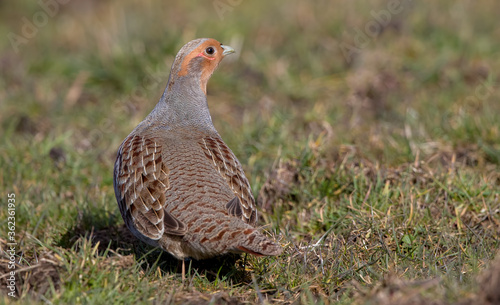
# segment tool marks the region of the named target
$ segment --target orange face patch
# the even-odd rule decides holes
[[[201,52],[195,57],[203,57],[209,60],[214,60],[217,58],[213,57],[208,57],[208,56],[203,53],[205,52]]]
[[[202,90],[206,93],[206,85],[208,80],[219,64],[223,57],[223,50],[220,43],[214,39],[208,39],[201,44],[184,57],[181,67],[178,73],[178,76],[186,76],[188,72],[189,63],[193,60],[198,57],[202,57],[201,68],[200,86]]]

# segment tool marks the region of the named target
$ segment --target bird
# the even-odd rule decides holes
[[[166,87],[156,106],[123,141],[118,150],[114,168],[114,190],[120,212],[128,229],[140,240],[152,246],[160,248],[182,261],[182,279],[185,275],[184,261],[191,259],[202,260],[229,253],[247,253],[258,256],[276,256],[282,254],[282,247],[256,228],[257,212],[255,201],[241,164],[214,127],[207,103],[207,82],[224,57],[236,51],[212,38],[201,38],[190,41],[181,48],[174,59]]]

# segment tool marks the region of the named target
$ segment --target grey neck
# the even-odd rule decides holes
[[[172,79],[170,78],[165,90],[157,105],[144,121],[155,121],[160,123],[159,127],[163,129],[188,128],[210,133],[216,132],[210,115],[206,97],[199,84],[199,78],[195,77],[184,76],[176,78],[171,84]]]

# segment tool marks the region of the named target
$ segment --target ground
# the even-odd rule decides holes
[[[500,36],[497,20],[500,3],[494,0],[421,2],[388,0],[358,1],[239,1],[219,0],[200,2],[131,1],[45,1],[0,3],[0,122],[1,210],[0,301],[9,304],[312,304],[500,304],[500,253],[500,92],[498,84]],[[207,261],[191,261],[186,282],[182,283],[176,259],[136,240],[124,226],[113,193],[112,170],[117,148],[128,133],[151,111],[163,91],[174,56],[183,44],[197,37],[212,37],[236,49],[236,54],[226,57],[208,84],[208,101],[214,124],[244,166],[259,207],[259,227],[282,245],[285,252],[280,257],[226,256]],[[15,292],[9,295],[10,257],[15,260]],[[15,210],[15,224],[8,218]]]

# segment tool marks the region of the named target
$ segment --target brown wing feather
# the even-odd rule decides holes
[[[120,148],[115,167],[115,191],[120,210],[128,226],[132,225],[142,234],[151,239],[156,240],[160,239],[164,233],[179,235],[184,235],[186,231],[186,226],[164,209],[166,200],[165,193],[169,186],[168,169],[162,161],[161,146],[152,139],[140,136],[134,136],[126,139]]]
[[[211,161],[218,172],[225,180],[234,193],[236,197],[226,204],[229,214],[240,218],[247,223],[254,225],[257,217],[257,213],[254,200],[249,183],[238,160],[224,142],[218,137],[204,137],[200,144],[205,154]]]

